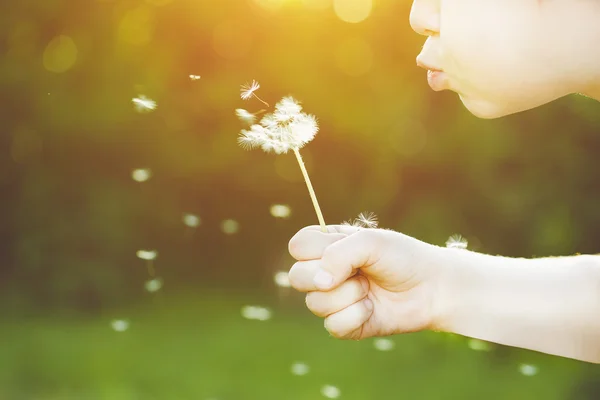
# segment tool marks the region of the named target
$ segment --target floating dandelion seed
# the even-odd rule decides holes
[[[270,212],[273,217],[278,218],[287,218],[291,215],[291,211],[290,207],[286,205],[277,204],[270,206]]]
[[[152,177],[152,171],[149,169],[134,169],[132,172],[132,179],[138,182],[144,182],[148,180]]]
[[[137,111],[141,113],[151,112],[151,111],[155,110],[157,105],[156,102],[150,99],[143,95],[141,95],[137,97],[132,99],[132,101],[136,110]]]
[[[352,226],[360,228],[377,228],[378,224],[378,219],[376,215],[372,212],[362,212],[352,221],[343,221],[342,225]]]
[[[256,81],[254,80],[253,79],[252,84],[245,83],[247,84],[241,85],[241,92],[240,97],[244,100],[248,100],[253,97],[255,98],[264,104],[269,108],[269,104],[256,95],[256,91],[260,88],[260,84]]]
[[[238,118],[243,122],[249,125],[255,124],[253,123],[256,122],[256,115],[251,113],[244,109],[236,109],[235,112]]]
[[[294,152],[302,173],[317,215],[322,231],[327,232],[326,226],[315,193],[299,150],[314,138],[319,129],[316,117],[301,112],[302,108],[298,102],[289,95],[276,104],[274,112],[265,115],[259,123],[251,126],[249,130],[243,129],[238,139],[238,144],[245,149],[259,148],[268,153],[284,154],[291,150]],[[251,95],[250,91],[255,85],[247,88],[247,92],[242,94],[242,98]]]
[[[247,319],[254,320],[265,321],[271,319],[271,311],[266,308],[258,306],[244,306],[241,311],[243,317]]]
[[[138,250],[136,253],[137,257],[143,260],[151,261],[156,259],[158,252],[155,250]]]
[[[395,346],[395,342],[388,338],[378,338],[374,340],[374,346],[377,350],[382,351],[391,351]]]
[[[291,365],[291,373],[294,375],[301,376],[305,375],[309,373],[309,366],[306,364],[301,362],[297,362]]]
[[[274,276],[274,280],[277,286],[282,287],[291,287],[290,281],[289,278],[289,273],[285,271],[278,271]]]
[[[538,371],[538,367],[535,366],[530,364],[521,364],[519,367],[520,373],[526,376],[533,376],[537,374],[539,370]]]
[[[201,79],[201,76],[199,75],[189,75],[190,80],[195,81]]]
[[[191,214],[187,213],[189,214],[184,214],[182,217],[182,222],[187,226],[191,228],[196,228],[200,225],[201,221],[200,217],[196,216],[198,215]]]
[[[448,239],[445,246],[449,248],[466,249],[468,245],[468,241],[463,237],[459,234],[454,234]]]
[[[325,397],[333,399],[338,398],[341,394],[341,393],[340,389],[335,386],[331,385],[324,385],[321,389],[321,394]]]
[[[468,344],[469,348],[476,351],[487,351],[491,350],[491,346],[486,342],[481,340],[475,339],[469,339]]]
[[[117,319],[119,320],[115,320],[111,321],[111,326],[114,331],[118,332],[122,332],[126,331],[129,327],[129,322],[125,320]]]
[[[221,222],[221,229],[224,233],[229,235],[237,233],[239,230],[239,224],[236,220],[230,219],[228,219]]]
[[[145,288],[148,292],[153,293],[158,291],[162,288],[163,284],[162,280],[160,278],[156,278],[145,282]]]

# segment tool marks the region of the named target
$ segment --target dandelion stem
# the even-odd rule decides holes
[[[263,100],[254,93],[251,95],[256,98],[258,100],[264,104],[268,107],[270,107],[268,103]]]
[[[321,229],[325,233],[327,233],[327,228],[320,208],[313,188],[307,171],[305,165],[298,149],[299,148],[292,148],[295,154],[301,170],[310,195],[312,201],[314,206]]]

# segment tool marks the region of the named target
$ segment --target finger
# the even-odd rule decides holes
[[[357,269],[367,267],[375,263],[380,256],[382,242],[381,235],[381,231],[377,229],[361,229],[355,233],[331,244],[324,250],[322,258],[319,261],[321,265],[319,269],[314,276],[314,283],[318,290],[330,290],[338,286],[351,276],[355,274]]]
[[[371,317],[373,310],[373,304],[371,300],[366,298],[340,311],[329,316],[325,320],[325,328],[334,337],[342,339],[358,339],[361,337],[363,324]]]
[[[319,260],[311,260],[307,261],[300,261],[295,263],[290,270],[288,275],[291,287],[301,292],[307,292],[317,290],[314,281],[315,276],[320,267],[320,263]]]
[[[310,311],[320,317],[326,317],[342,310],[353,304],[362,300],[367,296],[369,284],[366,278],[362,276],[357,276],[348,280],[334,290],[327,292],[314,291],[307,294],[306,299],[306,304]]]
[[[326,247],[335,242],[347,236],[341,233],[337,233],[331,230],[331,233],[325,233],[319,230],[304,228],[297,233],[290,241],[288,246],[289,252],[295,260],[302,261],[313,260],[321,257]]]

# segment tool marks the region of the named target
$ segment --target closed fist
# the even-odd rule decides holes
[[[400,233],[381,229],[368,229],[342,225],[328,226],[329,233],[322,232],[318,226],[310,226],[299,231],[289,242],[289,252],[297,261],[290,270],[289,276],[291,284],[297,291],[306,292],[306,306],[316,315],[325,319],[325,327],[333,337],[358,340],[369,337],[389,335],[435,328],[436,321],[436,301],[441,274],[443,253],[445,249],[425,243]]]

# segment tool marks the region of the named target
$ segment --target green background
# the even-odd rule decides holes
[[[320,121],[320,133],[302,151],[327,223],[338,223],[366,210],[376,212],[383,226],[441,246],[455,232],[467,237],[471,250],[522,257],[600,252],[600,174],[600,107],[593,100],[572,96],[528,112],[496,120],[479,120],[468,113],[453,93],[432,93],[414,60],[424,41],[408,27],[409,1],[377,0],[368,18],[358,24],[341,21],[329,1],[162,0],[46,1],[3,1],[0,16],[0,193],[0,400],[41,399],[318,399],[325,383],[340,387],[342,399],[596,399],[600,390],[598,366],[500,346],[482,352],[472,350],[464,337],[428,332],[392,337],[396,347],[387,353],[376,350],[373,341],[349,342],[330,339],[319,320],[305,309],[302,295],[275,285],[272,275],[293,265],[286,242],[301,227],[318,223],[294,156],[242,151],[235,141],[242,126],[233,113],[237,107],[257,111],[263,104],[239,99],[240,85],[255,79],[262,85],[257,94],[271,104],[291,93]],[[165,285],[156,296],[144,291],[147,272],[143,261],[135,257],[138,249],[157,249],[155,266]],[[274,316],[268,322],[242,319],[241,307],[255,304],[270,308]],[[158,102],[153,113],[136,113],[131,99],[142,94]],[[272,204],[288,204],[293,212],[289,219],[274,219],[268,211]],[[130,178],[134,168],[151,168],[153,177],[141,185]],[[182,213],[196,213],[203,221],[195,231],[182,225]],[[232,236],[221,232],[221,222],[228,219],[239,221],[240,231]],[[311,369],[306,376],[294,376],[290,369],[294,362],[305,362]],[[129,330],[115,333],[110,324],[115,319],[129,320]],[[538,375],[525,377],[518,369],[522,363],[538,366]]]

